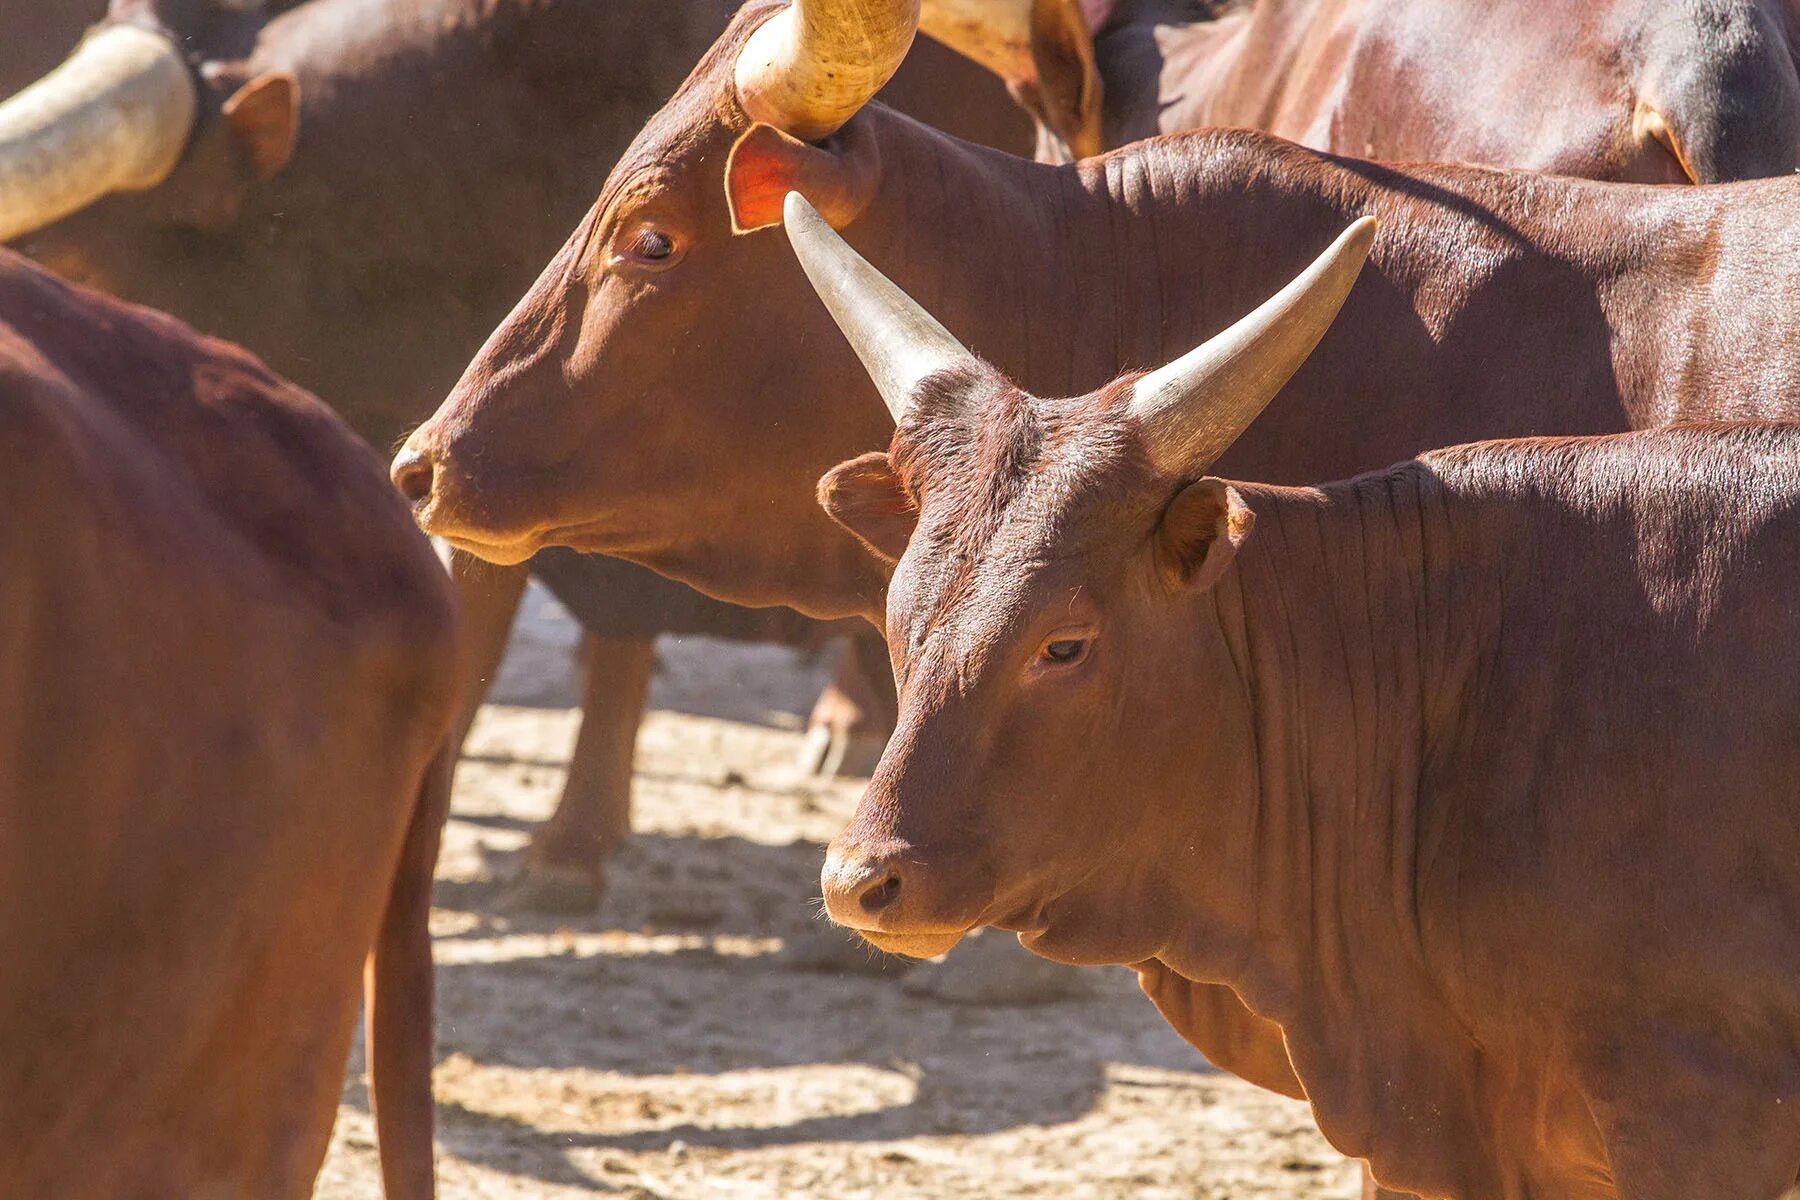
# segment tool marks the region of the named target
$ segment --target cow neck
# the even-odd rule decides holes
[[[1453,166],[1390,166],[1337,158],[1243,130],[1210,130],[1151,140],[1068,167],[1045,167],[957,141],[874,105],[863,116],[879,122],[883,185],[846,236],[967,344],[1033,395],[1076,396],[1184,353],[1272,295],[1361,214],[1382,220],[1369,281],[1354,292],[1338,325],[1282,395],[1217,468],[1225,474],[1287,484],[1346,477],[1437,447],[1495,436],[1612,431],[1717,415],[1690,381],[1697,366],[1711,370],[1712,342],[1780,340],[1778,325],[1734,327],[1735,313],[1702,310],[1670,294],[1668,280],[1716,269],[1779,306],[1779,272],[1758,266],[1760,250],[1734,255],[1708,249],[1732,202],[1748,210],[1746,188],[1638,188]],[[1792,380],[1774,375],[1734,404],[1759,416],[1783,412]],[[1486,315],[1556,311],[1555,322]]]
[[[1420,856],[1449,833],[1449,814],[1434,811],[1422,782],[1442,732],[1457,718],[1482,631],[1482,605],[1444,602],[1469,567],[1463,543],[1450,553],[1438,491],[1425,471],[1409,465],[1323,489],[1243,488],[1258,521],[1232,569],[1207,596],[1249,697],[1255,799],[1239,816],[1249,854],[1237,901],[1248,914],[1247,942],[1221,956],[1217,946],[1175,941],[1163,961],[1185,976],[1231,984],[1253,1010],[1281,1025],[1294,1069],[1329,1140],[1349,1155],[1370,1158],[1385,1185],[1428,1194],[1501,1195],[1477,1097],[1476,1045],[1453,998],[1464,995],[1453,946],[1420,916]]]
[[[1251,309],[1291,279],[1363,208],[1308,150],[1241,131],[1208,131],[1147,142],[1068,166],[1048,166],[957,140],[877,104],[857,117],[875,123],[882,181],[868,205],[844,230],[847,240],[974,351],[1031,394],[1073,397],[1098,390],[1122,374],[1169,361]],[[1400,455],[1390,454],[1363,467],[1384,465]]]

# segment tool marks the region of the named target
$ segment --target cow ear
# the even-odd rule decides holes
[[[278,174],[291,160],[298,140],[300,86],[296,77],[285,70],[260,74],[240,87],[225,101],[221,113],[236,143],[260,179],[268,180]]]
[[[1170,502],[1162,516],[1156,535],[1158,560],[1173,585],[1203,589],[1213,586],[1234,559],[1238,549],[1251,533],[1256,518],[1238,491],[1223,481],[1209,476],[1186,486]]]
[[[1034,117],[1040,132],[1040,157],[1052,161],[1070,161],[1102,152],[1101,118],[1102,86],[1089,27],[1078,0],[1033,0],[1031,18],[1031,51],[1037,78],[1010,84],[1015,100]]]
[[[861,541],[875,556],[891,566],[903,556],[917,523],[918,513],[886,452],[873,452],[840,464],[822,478],[817,489],[819,502],[829,516]]]
[[[782,223],[785,195],[794,190],[806,197],[834,228],[841,229],[855,219],[872,199],[879,180],[880,155],[874,138],[866,131],[866,123],[854,118],[839,132],[820,144],[806,143],[763,123],[754,124],[734,144],[726,165],[725,186],[735,234],[742,234]]]

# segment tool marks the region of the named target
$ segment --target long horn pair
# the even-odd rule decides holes
[[[169,39],[139,27],[121,24],[103,28],[86,39],[67,60],[48,75],[0,105],[0,243],[33,231],[83,208],[111,192],[155,188],[172,172],[192,132],[198,109],[197,89],[183,58]]]
[[[1204,470],[1238,438],[1311,353],[1342,307],[1368,254],[1377,223],[1366,216],[1353,223],[1311,266],[1263,305],[1193,351],[1136,381],[1128,406],[1154,464],[1167,474]],[[904,419],[917,383],[936,371],[973,364],[976,358],[919,305],[862,259],[798,193],[789,193],[786,202],[786,229],[805,273],[860,358],[897,422]]]
[[[735,82],[739,98],[749,116],[803,140],[819,140],[836,131],[881,89],[903,61],[918,28],[920,0],[796,0],[776,14],[750,34],[735,65]]]

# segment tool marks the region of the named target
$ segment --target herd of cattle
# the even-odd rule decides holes
[[[586,630],[585,719],[562,805],[533,841],[517,903],[592,906],[629,821],[630,756],[661,631],[811,643],[846,634],[838,681],[815,713],[819,765],[886,740],[869,792],[823,866],[826,911],[882,949],[929,957],[992,925],[1052,960],[1130,965],[1170,1024],[1217,1065],[1309,1104],[1329,1141],[1365,1164],[1368,1196],[1767,1200],[1800,1183],[1800,442],[1800,279],[1800,0],[750,0],[0,0],[0,523],[0,1196],[306,1197],[328,1141],[360,1001],[387,1196],[432,1195],[430,884],[454,760],[529,573],[562,597]]]

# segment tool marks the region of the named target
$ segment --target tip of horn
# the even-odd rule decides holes
[[[1336,248],[1345,251],[1355,251],[1363,255],[1368,253],[1380,224],[1374,216],[1364,215],[1347,227],[1337,240]]]
[[[822,217],[811,203],[800,192],[790,190],[786,195],[784,201],[784,223],[787,230],[791,233],[797,230],[813,229],[825,223]]]

